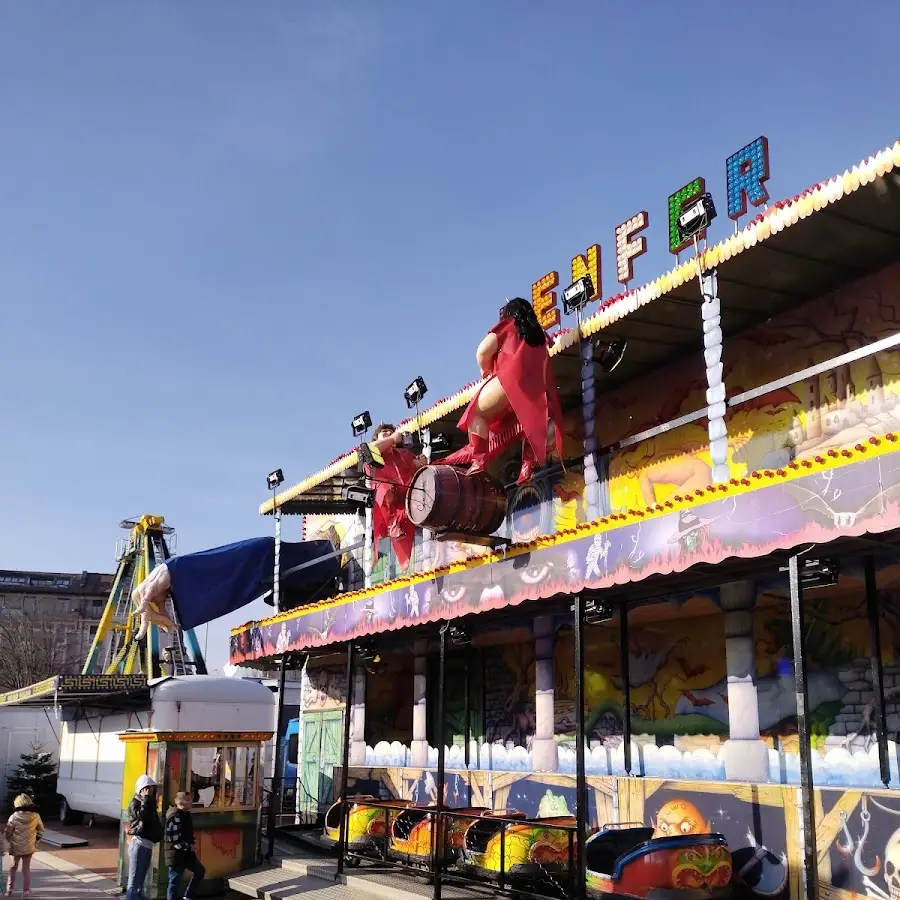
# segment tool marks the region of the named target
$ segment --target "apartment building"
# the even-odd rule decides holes
[[[79,671],[95,634],[115,577],[111,574],[84,571],[77,574],[6,570],[0,570],[0,616],[20,614],[35,622],[37,627],[53,629],[56,645],[64,648],[63,657],[68,671]]]

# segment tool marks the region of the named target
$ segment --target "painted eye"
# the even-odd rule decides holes
[[[541,563],[543,564],[529,566],[521,572],[521,580],[527,584],[536,584],[546,579],[552,570],[552,564],[548,563]]]
[[[459,601],[466,594],[466,587],[463,585],[458,585],[442,592],[443,597],[447,603],[454,603]]]
[[[894,864],[892,862],[888,861],[885,868],[886,876],[890,877],[893,875],[895,868]]]
[[[667,823],[662,823],[660,826],[660,830],[665,833],[668,833],[670,830],[670,825]]]
[[[692,830],[692,826],[690,822],[684,821],[680,824],[680,829],[683,834],[687,834]]]

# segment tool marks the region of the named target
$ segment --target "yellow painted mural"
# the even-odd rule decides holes
[[[740,479],[755,471],[782,468],[791,463],[859,444],[900,426],[900,351],[889,350],[801,381],[730,409],[726,418],[731,476]],[[723,363],[728,396],[733,396],[841,355],[895,333],[900,319],[900,266],[895,266],[832,294],[816,299],[792,312],[726,342]],[[711,480],[712,466],[705,418],[647,440],[614,455],[610,462],[610,500],[613,511],[646,507],[706,486]],[[699,351],[697,356],[663,375],[656,373],[599,399],[596,426],[602,443],[607,444],[705,407],[707,381]],[[670,388],[660,392],[661,380]]]

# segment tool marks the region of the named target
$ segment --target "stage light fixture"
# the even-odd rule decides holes
[[[369,410],[366,410],[353,418],[351,424],[353,436],[356,437],[363,435],[372,427],[372,421]]]
[[[359,505],[365,508],[372,507],[374,491],[362,485],[356,485],[352,484],[342,487],[342,498],[345,502]]]
[[[427,386],[422,377],[418,376],[406,389],[404,393],[404,398],[408,408],[412,409],[418,405],[427,392]]]
[[[613,618],[613,611],[610,607],[591,598],[586,598],[584,606],[584,623],[589,625],[600,624],[609,621]],[[576,608],[573,603],[569,608],[573,613]]]
[[[471,644],[472,640],[471,636],[463,629],[457,626],[450,625],[448,635],[452,644],[456,646],[463,646]]]
[[[451,446],[450,438],[445,434],[439,434],[431,435],[430,446],[432,453],[444,453],[449,451]]]
[[[376,468],[382,468],[385,464],[383,456],[375,443],[363,443],[358,448],[358,454],[360,462],[365,466],[366,465]]]
[[[605,373],[609,374],[620,364],[625,354],[627,347],[627,340],[614,340],[612,341],[595,341],[595,358]]]
[[[682,242],[689,241],[707,228],[717,215],[714,203],[711,194],[707,192],[703,194],[684,208],[677,219],[677,229],[679,237]]]
[[[376,652],[368,648],[357,646],[356,650],[357,660],[359,664],[363,667],[368,674],[372,675],[376,673],[376,666],[381,663],[381,656]]]
[[[274,490],[284,482],[284,477],[282,469],[276,469],[267,476],[267,485],[269,490]]]
[[[591,276],[587,274],[574,282],[563,291],[563,306],[565,314],[570,314],[582,309],[589,301],[594,293],[594,286]]]
[[[800,562],[800,581],[803,589],[815,589],[837,585],[840,571],[839,561],[835,559],[807,559]],[[778,571],[786,573],[789,571],[789,567],[780,567]]]

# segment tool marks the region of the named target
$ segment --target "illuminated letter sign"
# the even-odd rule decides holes
[[[633,259],[647,252],[647,242],[645,236],[633,240],[633,236],[647,228],[649,224],[649,215],[645,210],[635,214],[628,220],[617,227],[615,231],[616,242],[617,281],[626,286],[633,278]]]
[[[579,254],[571,260],[571,282],[573,283],[586,276],[590,275],[594,288],[594,292],[587,300],[592,301],[598,299],[602,296],[601,247],[597,244],[588,247],[585,254]]]
[[[544,276],[532,285],[532,304],[541,327],[547,330],[560,324],[560,313],[557,307],[557,296],[554,290],[559,284],[559,272],[553,271]]]
[[[727,159],[726,166],[726,179],[728,214],[731,219],[736,220],[747,213],[747,200],[754,206],[760,206],[768,201],[769,196],[764,184],[769,178],[769,162],[767,137],[761,136]]]
[[[668,215],[669,249],[672,254],[677,254],[690,245],[692,241],[681,241],[678,230],[678,219],[685,207],[706,192],[705,178],[699,177],[672,194],[668,200]],[[696,235],[698,240],[703,240],[706,236],[706,229]]]

